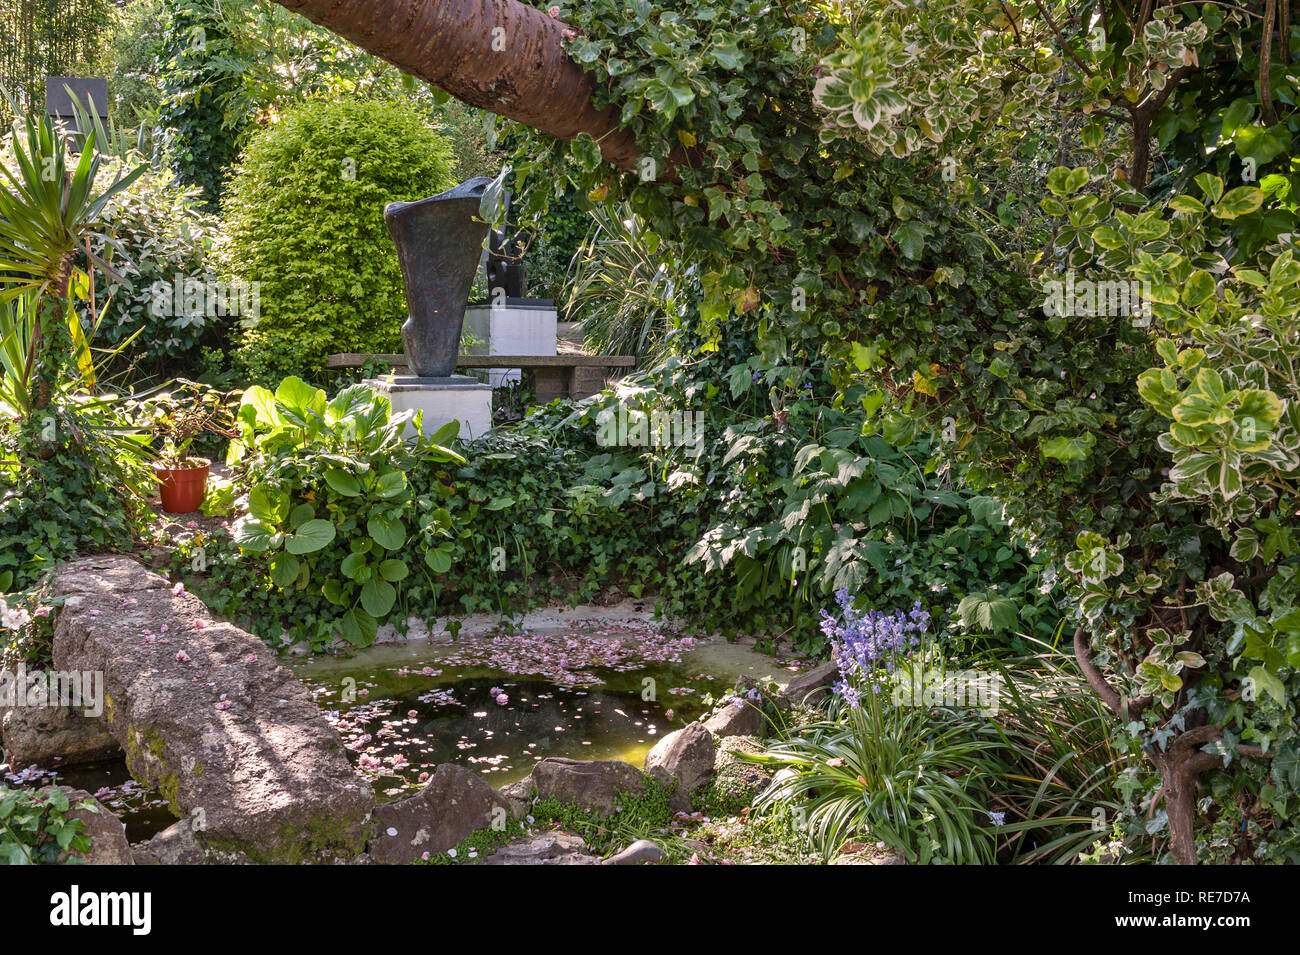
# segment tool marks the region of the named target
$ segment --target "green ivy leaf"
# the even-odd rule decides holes
[[[1018,624],[1018,614],[1015,602],[1004,596],[991,593],[975,593],[966,596],[959,603],[957,613],[963,627],[978,629],[987,633],[994,634],[1012,629]]]
[[[1263,665],[1257,665],[1250,670],[1249,676],[1258,690],[1268,693],[1281,707],[1286,705],[1286,694],[1284,685],[1279,678]]]
[[[1096,442],[1095,436],[1088,431],[1080,435],[1071,437],[1060,436],[1045,440],[1040,440],[1040,450],[1044,457],[1065,461],[1078,460],[1086,460]]]

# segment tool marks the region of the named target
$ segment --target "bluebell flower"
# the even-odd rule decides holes
[[[990,811],[988,814],[990,819],[994,826],[999,827],[1003,826],[1005,822],[1005,812]]]
[[[846,588],[841,588],[833,594],[842,614],[839,621],[823,609],[821,628],[834,649],[841,678],[834,691],[853,705],[857,705],[862,689],[869,688],[874,692],[884,692],[886,685],[877,678],[884,673],[893,674],[899,660],[907,655],[911,647],[918,646],[929,628],[930,616],[917,601],[910,613],[900,612],[887,614],[874,610],[858,610]]]

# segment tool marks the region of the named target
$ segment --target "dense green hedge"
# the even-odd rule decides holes
[[[241,78],[238,71],[230,68],[231,37],[216,11],[187,0],[178,0],[163,5],[158,55],[160,100],[158,114],[161,153],[184,184],[201,187],[210,210],[216,209],[250,118],[242,110],[231,108],[241,97]]]
[[[228,275],[260,286],[260,316],[244,335],[241,359],[252,381],[274,385],[290,373],[312,381],[321,378],[323,357],[334,352],[390,352],[400,350],[400,328],[407,311],[396,253],[382,216],[388,202],[424,199],[455,184],[449,144],[409,105],[382,99],[311,99],[287,112],[281,121],[254,136],[237,166],[222,207],[228,241],[222,252]]]

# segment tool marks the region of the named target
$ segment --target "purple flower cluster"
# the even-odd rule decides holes
[[[823,610],[821,629],[831,643],[842,679],[833,688],[852,707],[859,706],[862,687],[878,687],[878,677],[882,671],[892,675],[897,660],[907,655],[910,649],[918,645],[928,630],[930,616],[917,601],[910,612],[899,611],[889,614],[874,610],[858,611],[846,589],[840,589],[835,596],[842,615],[842,622]]]

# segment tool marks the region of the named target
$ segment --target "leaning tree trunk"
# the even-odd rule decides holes
[[[473,106],[489,110],[566,141],[586,132],[599,140],[604,158],[626,169],[632,168],[639,154],[633,136],[618,129],[616,115],[610,109],[598,110],[591,103],[595,82],[566,53],[561,42],[564,24],[541,11],[514,0],[275,0],[279,4],[349,40],[357,46]]]

